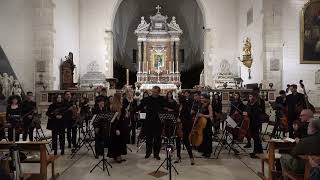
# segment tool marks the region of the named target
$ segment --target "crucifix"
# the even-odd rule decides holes
[[[157,12],[157,13],[161,13],[160,12],[161,7],[158,5],[156,6]]]

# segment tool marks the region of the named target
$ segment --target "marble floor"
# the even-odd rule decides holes
[[[160,161],[153,158],[148,159],[144,159],[144,147],[138,152],[136,146],[129,145],[133,152],[128,151],[128,155],[124,157],[128,160],[120,164],[110,161],[112,168],[109,168],[111,176],[108,176],[107,171],[103,172],[100,168],[96,168],[91,174],[90,171],[99,160],[94,158],[91,151],[87,151],[85,146],[72,160],[70,154],[71,154],[70,150],[67,150],[66,154],[58,159],[56,163],[56,170],[60,175],[57,180],[68,180],[72,179],[77,180],[88,180],[93,179],[98,180],[102,179],[123,180],[127,179],[134,180],[139,180],[143,179],[148,180],[154,180],[158,179],[160,180],[169,179],[168,174],[160,178],[156,178],[148,174],[157,169],[165,157],[165,151],[162,152]],[[183,152],[182,156],[183,158],[181,163],[175,165],[179,173],[179,176],[173,172],[172,177],[173,180],[195,180],[193,179],[202,180],[214,179],[233,180],[253,180],[260,179],[257,175],[257,173],[260,169],[260,161],[251,159],[246,152],[237,157],[223,150],[219,159],[208,159],[200,158],[200,154],[195,153],[196,159],[196,166],[191,166],[186,152]],[[39,167],[32,165],[23,165],[23,170],[27,172],[38,172]],[[164,168],[160,168],[161,172],[167,172]],[[51,169],[48,167],[50,173]]]

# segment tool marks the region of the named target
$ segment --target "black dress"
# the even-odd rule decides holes
[[[19,141],[19,137],[21,132],[20,131],[19,129],[22,129],[23,124],[21,122],[21,108],[18,104],[18,107],[16,109],[12,109],[11,106],[12,105],[8,105],[6,112],[6,118],[7,122],[11,124],[12,127],[8,128],[8,137],[9,141],[13,141],[13,127],[15,127],[15,141]]]
[[[137,105],[137,101],[133,99],[130,103],[126,98],[123,101],[124,117],[123,121],[124,119],[126,126],[124,126],[129,128],[126,131],[127,139],[127,143],[130,144],[135,144],[136,136],[136,126],[137,128],[136,113],[133,111],[136,109]],[[128,115],[125,114],[129,113],[128,114]]]
[[[200,145],[198,150],[206,157],[210,157],[210,156],[212,152],[212,143],[213,139],[212,138],[213,134],[212,129],[213,124],[210,118],[206,118],[207,120],[206,126],[203,130],[203,141],[201,145]],[[208,106],[205,107],[201,106],[199,112],[205,115],[209,115],[209,111]]]
[[[122,110],[120,117],[115,119],[111,126],[110,139],[110,143],[107,156],[110,158],[114,158],[114,159],[122,155],[126,155],[127,153],[127,149],[128,131],[128,127],[127,123],[124,119],[124,114],[125,110],[123,107]],[[117,135],[116,132],[117,130],[120,131],[120,135]]]

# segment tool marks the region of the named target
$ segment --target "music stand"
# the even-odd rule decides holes
[[[174,152],[174,143],[176,138],[175,134],[176,130],[176,117],[171,113],[166,113],[162,114],[159,114],[160,121],[164,123],[164,129],[165,133],[163,137],[164,141],[165,148],[166,152],[166,157],[165,159],[160,165],[155,172],[156,175],[158,173],[160,168],[166,163],[166,167],[165,169],[169,171],[169,180],[173,179],[172,178],[172,168],[174,169],[177,175],[179,175],[179,173],[172,162],[171,154]]]
[[[98,114],[92,122],[93,126],[100,127],[98,128],[106,130],[106,134],[102,137],[105,137],[104,142],[105,143],[108,137],[109,138],[110,138],[111,126],[112,122],[114,121],[118,114],[118,112],[114,113],[115,112],[108,112],[110,113],[102,114]],[[105,157],[104,146],[103,149],[103,154],[102,158],[90,171],[91,174],[97,166],[98,167],[104,171],[107,170],[109,177],[110,175],[110,173],[108,167],[109,165],[112,169],[112,166],[107,160]],[[98,165],[100,165],[101,162],[102,164],[102,168]]]

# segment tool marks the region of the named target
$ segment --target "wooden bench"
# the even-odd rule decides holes
[[[283,169],[283,175],[287,177],[292,180],[309,180],[310,173],[311,169],[311,166],[309,162],[309,158],[308,157],[310,156],[305,155],[300,155],[299,157],[305,161],[305,169],[304,174],[298,174],[296,173],[285,169],[284,171]],[[314,159],[320,160],[320,155],[316,156],[311,156]]]
[[[268,165],[269,161],[269,155],[266,153],[262,154],[258,154],[257,156],[260,160],[261,158],[261,172],[258,172],[258,176],[260,176],[263,180],[265,176],[265,163],[267,163]],[[281,154],[277,154],[276,152],[275,156],[275,160],[279,160],[281,156]]]
[[[40,152],[40,156],[39,158],[35,158],[27,159],[21,162],[22,163],[39,163],[40,165],[40,173],[24,173],[24,179],[37,180],[47,180],[47,167],[50,163],[51,164],[52,170],[52,179],[56,179],[57,175],[59,174],[55,174],[54,167],[54,161],[59,158],[59,156],[53,155],[48,155],[46,149],[46,144],[49,142],[45,141],[42,141],[38,142],[17,142],[16,144],[21,148],[26,151],[36,151]],[[7,150],[8,152],[9,148],[14,144],[11,142],[1,142],[0,145],[0,150]]]

